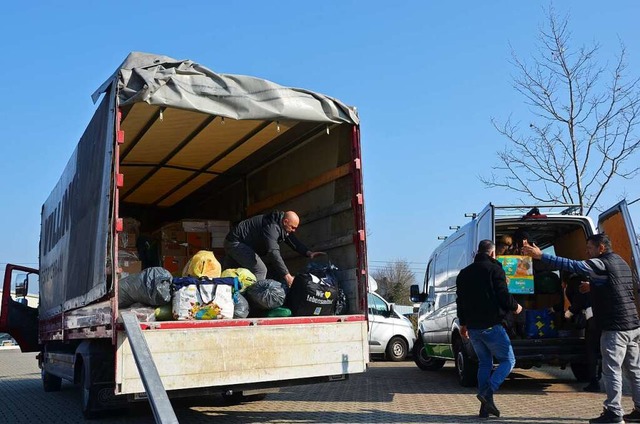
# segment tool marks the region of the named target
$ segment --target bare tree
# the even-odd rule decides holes
[[[538,51],[529,64],[512,52],[512,62],[518,74],[514,79],[514,88],[523,95],[532,115],[528,128],[522,128],[510,118],[502,124],[492,119],[493,126],[508,140],[507,147],[498,154],[499,164],[493,167],[492,175],[479,178],[486,186],[503,188],[517,192],[536,201],[580,204],[580,213],[590,213],[611,181],[618,178],[629,179],[636,175],[640,169],[637,161],[630,160],[640,146],[637,128],[639,122],[640,104],[639,79],[627,76],[626,50],[622,42],[614,66],[598,63],[597,55],[601,46],[597,44],[575,48],[571,44],[571,34],[568,28],[568,17],[559,18],[551,8],[547,13],[547,26],[540,29]]]
[[[415,283],[415,274],[411,271],[408,261],[401,259],[397,259],[387,263],[384,267],[373,272],[372,275],[378,284],[378,293],[389,302],[401,305],[412,305],[409,296],[409,287]]]

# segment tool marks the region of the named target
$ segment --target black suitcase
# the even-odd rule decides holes
[[[335,312],[335,307],[338,296],[338,288],[322,283],[316,278],[316,283],[310,273],[296,275],[288,294],[286,304],[291,311],[293,316],[318,316],[333,315]]]

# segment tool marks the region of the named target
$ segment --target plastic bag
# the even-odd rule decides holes
[[[233,287],[238,285],[237,279],[231,278],[200,279],[193,277],[179,277],[173,279],[173,283],[174,290],[172,304],[173,317],[178,320],[201,319],[233,318],[234,310]]]
[[[282,283],[271,279],[266,279],[258,281],[247,289],[245,293],[250,305],[251,309],[268,310],[280,307],[284,304],[286,293]]]
[[[233,318],[246,318],[249,314],[250,309],[249,304],[246,298],[239,293],[235,293],[234,296],[234,309]]]
[[[205,277],[213,279],[221,277],[221,266],[212,251],[201,250],[192,257],[186,265],[183,271],[183,276]]]
[[[143,270],[141,273],[133,274],[119,280],[118,293],[118,308],[125,308],[137,302],[148,305],[155,306],[160,306],[171,302],[171,286],[172,276],[170,272],[160,267],[154,267]]]
[[[256,283],[257,279],[253,273],[249,270],[244,268],[234,268],[230,269],[227,269],[222,272],[221,277],[237,277],[241,284],[240,292],[244,292],[248,287]]]
[[[134,303],[128,307],[119,309],[119,312],[131,311],[135,314],[139,322],[149,322],[156,321],[155,312],[155,308],[147,306],[141,303]]]
[[[319,278],[322,283],[333,286],[338,286],[338,280],[335,273],[338,269],[335,265],[334,266],[328,258],[323,262],[311,260],[306,267],[307,273],[314,275]]]

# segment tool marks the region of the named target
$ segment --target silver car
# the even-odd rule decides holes
[[[407,355],[413,348],[416,337],[412,322],[406,317],[394,310],[394,305],[389,303],[376,293],[369,291],[368,296],[369,343],[369,347],[371,355],[381,354],[391,361],[403,361]]]

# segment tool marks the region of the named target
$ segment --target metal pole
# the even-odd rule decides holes
[[[152,409],[156,423],[161,424],[177,424],[178,420],[173,409],[165,390],[145,339],[136,316],[133,312],[129,311],[121,312],[122,317],[134,358]]]

